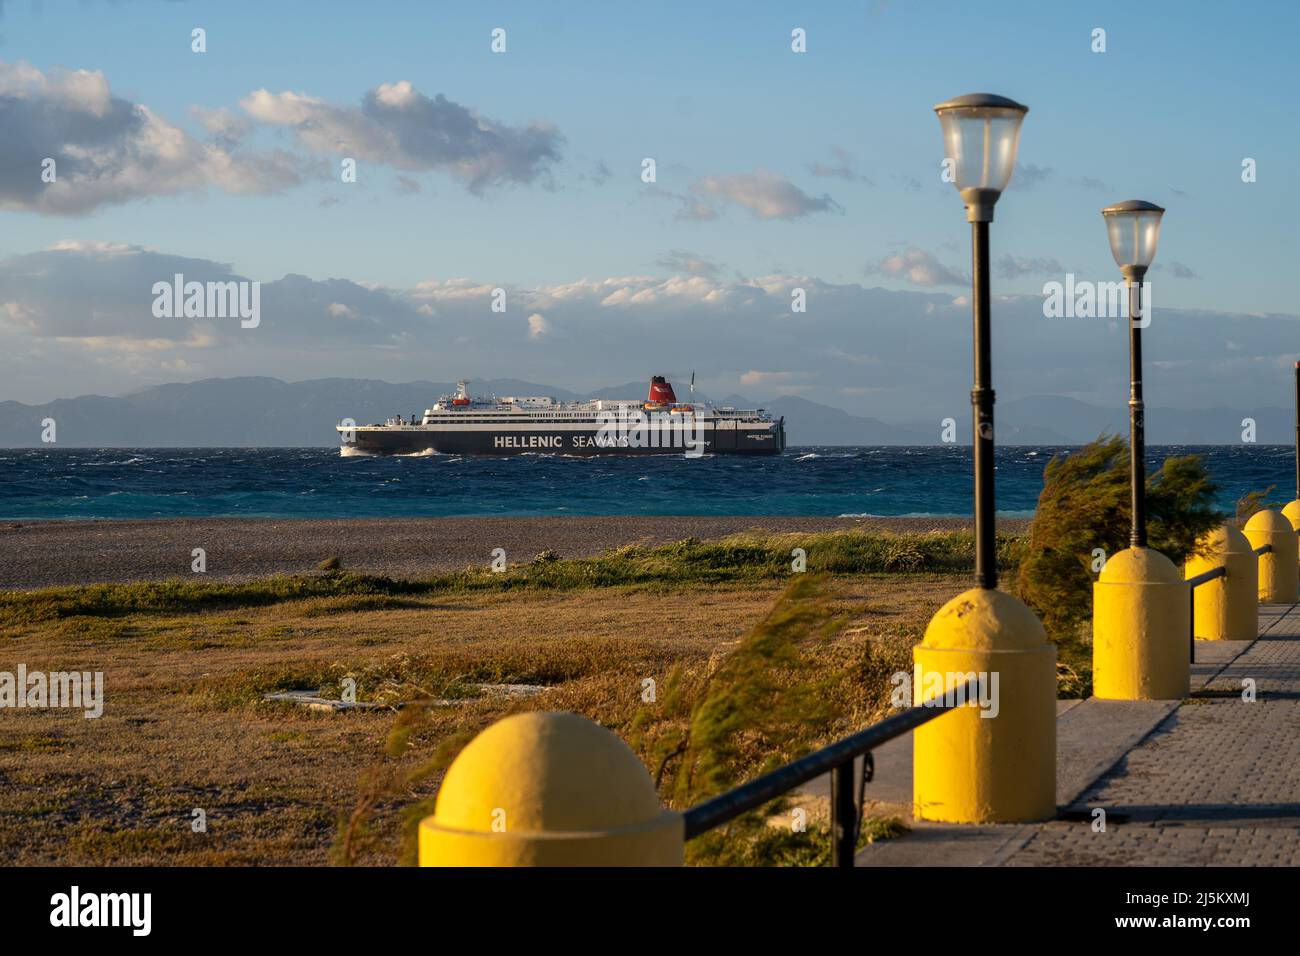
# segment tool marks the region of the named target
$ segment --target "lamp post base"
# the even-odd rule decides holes
[[[1015,597],[993,589],[975,588],[953,598],[931,620],[922,643],[914,649],[913,700],[918,706],[967,682],[974,673],[982,683],[977,706],[961,706],[913,731],[913,808],[916,819],[957,823],[1027,822],[1052,818],[1056,812],[1056,651],[1033,612]]]
[[[1189,609],[1187,586],[1178,569],[1167,557],[1147,547],[1129,548],[1110,557],[1093,589],[1093,695],[1102,700],[1181,700],[1190,692],[1190,667],[1188,651]]]

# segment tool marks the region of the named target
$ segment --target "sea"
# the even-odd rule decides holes
[[[143,519],[217,517],[330,518],[426,516],[655,515],[964,516],[972,513],[972,463],[970,446],[927,447],[796,447],[774,457],[715,456],[692,459],[677,456],[576,458],[539,455],[497,458],[432,455],[387,457],[341,456],[337,448],[214,449],[0,449],[0,520]],[[1155,446],[1148,448],[1149,470],[1171,455],[1200,454],[1218,487],[1218,504],[1229,515],[1242,494],[1274,488],[1270,500],[1288,502],[1295,487],[1295,456],[1291,445],[1242,445],[1226,446]],[[999,515],[1028,518],[1034,512],[1046,463],[1069,448],[1009,446],[996,451],[996,498]]]

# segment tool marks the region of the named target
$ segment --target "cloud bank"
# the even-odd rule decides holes
[[[968,414],[970,386],[970,306],[963,295],[936,291],[894,291],[788,273],[734,279],[700,268],[671,275],[625,275],[528,286],[505,285],[466,278],[431,278],[409,288],[386,288],[348,280],[291,274],[262,281],[260,326],[244,330],[236,319],[156,319],[151,312],[151,285],[180,271],[188,281],[244,280],[223,263],[126,245],[66,241],[48,249],[0,261],[0,375],[8,397],[28,401],[96,390],[111,394],[182,378],[265,374],[283,378],[366,377],[400,381],[513,376],[581,389],[641,379],[654,372],[697,368],[705,393],[791,393],[896,422]],[[1150,400],[1172,407],[1203,408],[1206,381],[1215,381],[1214,403],[1239,407],[1284,403],[1292,368],[1276,345],[1300,334],[1300,317],[1285,315],[1242,315],[1161,308],[1160,283],[1180,280],[1157,277],[1153,324],[1146,332]],[[1121,407],[1127,395],[1127,344],[1122,323],[1095,319],[1047,319],[1038,296],[998,296],[993,301],[998,398],[1052,394]],[[898,272],[937,282],[923,257],[903,255]],[[688,269],[694,257],[679,250],[664,259]],[[805,290],[807,312],[792,311],[792,292]],[[492,311],[495,288],[504,289],[506,311]]]

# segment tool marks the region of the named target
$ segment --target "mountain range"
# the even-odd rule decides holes
[[[85,395],[32,406],[14,401],[0,402],[0,447],[40,447],[44,420],[56,422],[56,445],[63,447],[268,447],[327,446],[337,444],[332,426],[347,416],[362,424],[421,413],[437,396],[454,391],[454,384],[422,381],[400,384],[364,379],[317,379],[290,383],[268,377],[211,379],[154,386],[116,397]],[[789,445],[929,445],[941,443],[941,422],[886,421],[788,395],[757,401],[734,393],[717,400],[716,404],[763,409],[785,418]],[[1127,434],[1127,407],[1105,408],[1060,396],[1035,396],[1000,402],[997,407],[998,441],[1002,444],[1039,445],[1076,445],[1092,440],[1104,431]],[[1273,407],[1246,411],[1224,407],[1193,411],[1153,407],[1147,410],[1147,441],[1152,444],[1235,444],[1243,441],[1243,419],[1253,419],[1258,443],[1289,443],[1295,439],[1292,410]],[[503,395],[550,395],[565,401],[590,398],[638,398],[645,394],[645,383],[635,382],[582,394],[517,379],[476,380],[473,392]],[[955,440],[966,445],[971,440],[968,416],[956,420]]]

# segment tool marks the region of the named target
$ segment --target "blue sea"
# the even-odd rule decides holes
[[[0,519],[130,519],[215,516],[302,518],[563,515],[685,515],[924,516],[970,515],[972,507],[971,448],[943,447],[805,447],[772,458],[708,457],[571,458],[528,455],[501,459],[451,456],[341,457],[336,449],[0,449]],[[1236,445],[1150,447],[1150,469],[1170,454],[1199,453],[1219,487],[1219,505],[1230,513],[1242,494],[1276,485],[1273,500],[1290,501],[1294,487],[1294,450],[1289,446]],[[1032,515],[1042,484],[1043,469],[1052,456],[1069,449],[1019,446],[998,449],[996,486],[998,513],[1011,517]]]

